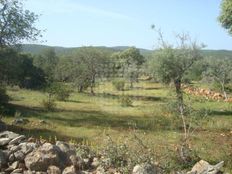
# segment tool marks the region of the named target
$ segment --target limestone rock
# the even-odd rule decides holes
[[[61,170],[56,166],[49,166],[47,172],[49,174],[61,174]]]
[[[25,164],[27,168],[33,171],[43,171],[43,172],[47,171],[48,167],[51,165],[59,166],[60,160],[60,149],[56,146],[53,145],[49,143],[46,143],[42,145],[42,146],[28,154],[25,159]]]
[[[5,131],[0,133],[0,138],[8,138],[12,140],[13,139],[19,137],[17,136],[21,136],[20,135],[10,131]]]
[[[215,165],[211,165],[206,161],[202,160],[200,161],[194,165],[191,171],[186,174],[217,174],[220,170],[223,167],[224,163],[223,161]]]
[[[71,167],[67,167],[63,170],[62,174],[77,174],[78,173],[75,168],[74,166],[69,166]]]
[[[14,144],[18,144],[23,141],[26,137],[23,135],[21,135],[15,138],[9,142],[10,145]]]
[[[133,170],[133,174],[158,174],[158,172],[157,168],[153,165],[146,163],[145,164],[137,165],[135,166]]]
[[[0,141],[0,146],[6,146],[10,141],[10,139],[8,138],[1,138]]]

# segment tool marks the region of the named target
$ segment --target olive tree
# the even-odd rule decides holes
[[[218,17],[220,24],[221,22],[222,27],[223,27],[227,30],[228,30],[229,33],[232,34],[232,1],[230,0],[222,0],[221,5],[221,9],[220,16]]]
[[[140,50],[134,47],[131,47],[121,52],[119,52],[112,54],[112,58],[115,62],[115,64],[119,72],[120,76],[124,77],[130,81],[130,85],[131,89],[133,87],[133,83],[137,81],[138,79],[139,73],[142,65],[145,61],[145,59],[143,55],[141,55]]]
[[[224,98],[226,99],[228,98],[227,96],[226,87],[225,87],[230,81],[231,83],[232,77],[232,62],[231,58],[225,58],[217,59],[209,58],[208,61],[208,65],[206,71],[203,73],[205,78],[206,78],[210,81],[212,80],[220,85],[222,93],[224,94]]]
[[[22,1],[16,0],[0,0],[0,46],[1,48],[7,46],[15,45],[20,43],[21,41],[26,40],[34,40],[39,36],[41,32],[35,27],[35,23],[38,19],[38,15],[34,14],[34,13],[24,9],[23,6]]]
[[[63,76],[65,77],[65,81],[72,82],[78,87],[78,91],[81,92],[85,89],[89,87],[90,87],[91,93],[94,94],[94,87],[96,83],[96,79],[101,77],[100,76],[104,73],[104,68],[106,63],[107,63],[106,59],[106,55],[101,51],[93,47],[81,47],[76,54],[71,57],[65,65],[64,69],[66,69],[65,74],[61,75],[58,72],[58,76]],[[61,65],[59,64],[63,62],[62,60],[58,65],[57,70],[58,71],[60,71]]]
[[[171,83],[173,84],[175,88],[178,107],[178,110],[180,114],[182,121],[186,140],[187,138],[187,130],[184,107],[184,101],[182,87],[183,78],[194,63],[202,58],[202,56],[200,52],[201,47],[203,46],[199,46],[196,42],[191,40],[190,36],[187,34],[176,35],[177,43],[177,45],[172,45],[164,41],[163,37],[161,32],[157,32],[159,33],[160,46],[155,52],[154,57],[157,62],[155,65],[154,70],[155,68],[156,77],[161,81],[166,84],[170,84]]]

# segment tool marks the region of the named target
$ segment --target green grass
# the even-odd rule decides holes
[[[46,95],[43,92],[19,89],[17,90],[9,88],[8,93],[11,98],[10,104],[26,118],[30,120],[30,123],[20,126],[11,126],[10,128],[30,136],[49,138],[59,137],[57,138],[67,140],[74,139],[79,142],[88,142],[96,146],[100,146],[104,138],[104,135],[108,134],[115,139],[119,137],[128,136],[135,131],[145,141],[149,141],[150,146],[156,151],[161,160],[162,156],[167,155],[167,149],[171,149],[174,153],[176,144],[177,145],[182,134],[182,130],[177,128],[176,124],[173,120],[172,114],[164,110],[163,106],[174,99],[175,95],[170,88],[165,87],[160,84],[149,82],[141,82],[136,84],[132,90],[128,88],[124,91],[119,91],[115,90],[110,82],[106,82],[97,84],[95,91],[94,97],[88,93],[80,94],[76,92],[72,94],[68,101],[64,102],[57,102],[56,110],[52,112],[45,111],[42,106],[42,100],[46,99]],[[214,163],[222,160],[226,161],[231,152],[231,147],[228,145],[232,143],[232,115],[231,104],[223,102],[213,101],[207,101],[203,98],[190,96],[192,104],[195,109],[205,109],[209,110],[208,120],[204,122],[203,127],[195,132],[192,143],[194,148],[202,158]],[[122,107],[118,100],[121,95],[128,95],[132,98],[134,104],[130,107]],[[9,115],[3,118],[9,125],[15,117]],[[39,120],[45,120],[47,124],[41,124]],[[228,170],[232,165],[227,165]]]

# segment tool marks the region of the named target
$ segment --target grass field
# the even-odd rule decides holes
[[[46,111],[42,106],[42,100],[47,97],[43,92],[19,89],[9,88],[8,93],[11,98],[10,104],[14,106],[21,117],[27,118],[31,121],[24,125],[16,126],[11,126],[11,128],[27,135],[36,137],[41,136],[48,139],[55,138],[69,140],[73,139],[78,142],[91,144],[93,146],[100,146],[106,134],[115,139],[126,136],[132,136],[134,132],[140,137],[152,148],[157,152],[157,159],[168,154],[166,153],[170,150],[174,152],[177,145],[182,134],[182,128],[178,128],[171,113],[169,113],[164,109],[168,102],[174,100],[175,96],[171,89],[160,84],[149,82],[141,82],[136,84],[132,90],[116,91],[109,82],[104,82],[97,84],[94,97],[87,92],[82,94],[74,92],[67,102],[56,102],[57,106],[55,111],[51,112]],[[203,98],[190,96],[190,101],[193,107],[198,110],[203,109],[209,110],[207,120],[203,122],[203,126],[194,133],[191,144],[193,148],[201,158],[213,163],[223,160],[226,162],[226,170],[230,171],[232,167],[231,163],[232,159],[232,104],[221,101],[209,101]],[[131,107],[122,107],[118,99],[120,95],[128,95],[132,97],[133,103]],[[9,115],[4,117],[4,121],[10,125],[14,119],[14,115]],[[40,123],[41,119],[47,123]]]

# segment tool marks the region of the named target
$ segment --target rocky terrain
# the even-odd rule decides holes
[[[120,172],[113,168],[105,169],[101,165],[101,157],[89,154],[88,157],[84,158],[78,153],[75,146],[62,141],[58,141],[54,144],[38,141],[32,138],[28,138],[23,135],[8,131],[0,131],[0,173],[3,174],[111,174],[119,174]],[[220,169],[223,165],[223,161],[214,166],[205,161],[202,160],[196,164],[188,174],[220,174]],[[139,164],[135,166],[132,172],[134,174],[158,174],[162,173],[156,165],[146,163],[144,164]],[[185,173],[178,173],[181,174],[187,174]]]

